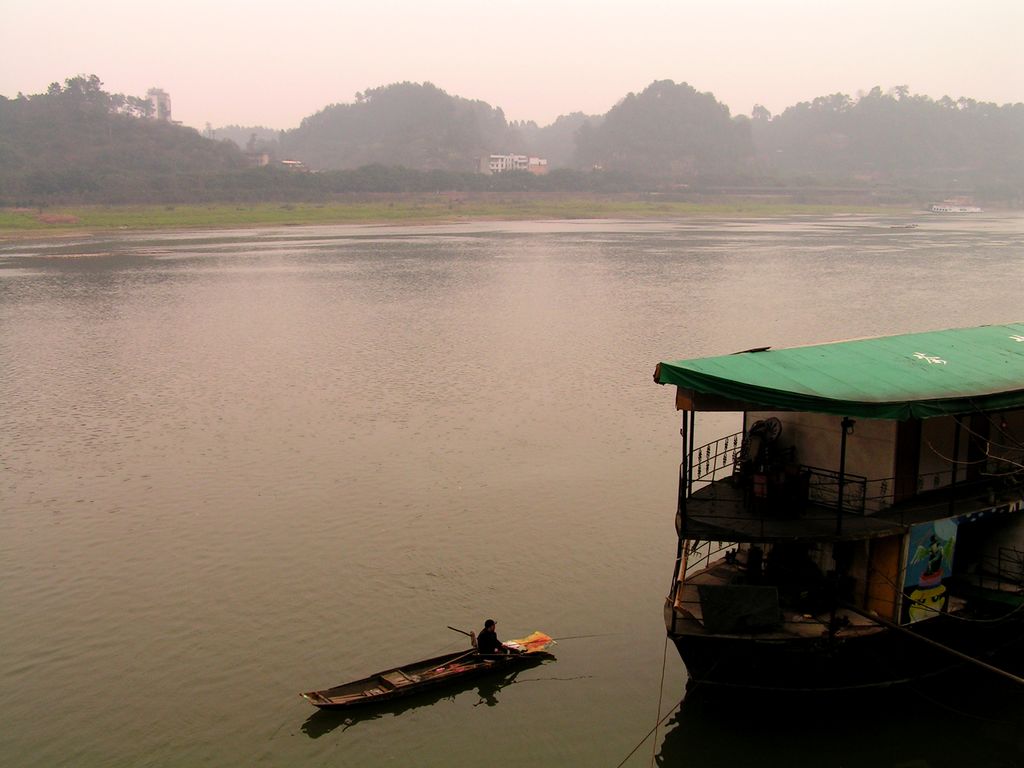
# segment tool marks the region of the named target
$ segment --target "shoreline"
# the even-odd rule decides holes
[[[80,237],[121,232],[140,232],[338,225],[396,225],[448,224],[481,221],[580,220],[603,219],[650,221],[700,217],[741,218],[842,215],[882,215],[903,216],[926,212],[912,206],[766,202],[762,200],[739,199],[691,202],[631,197],[591,197],[551,198],[505,196],[494,200],[455,194],[415,198],[400,196],[384,199],[325,203],[285,203],[157,205],[64,206],[41,208],[0,208],[0,242]]]

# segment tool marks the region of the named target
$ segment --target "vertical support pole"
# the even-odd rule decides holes
[[[693,411],[684,411],[680,430],[682,450],[679,472],[679,481],[677,493],[677,507],[673,524],[677,530],[677,551],[671,585],[666,606],[666,628],[670,636],[676,633],[676,619],[675,602],[680,583],[680,577],[685,575],[686,556],[683,537],[679,528],[679,520],[685,515],[686,501],[691,485],[692,465]]]
[[[690,446],[692,442],[692,411],[684,411],[680,433],[682,440],[682,453],[679,471],[679,481],[677,493],[677,507],[674,520],[674,524],[677,529],[677,553],[670,593],[670,597],[674,598],[677,588],[684,557],[683,537],[680,532],[678,522],[685,513],[686,501],[690,487],[692,470]]]
[[[689,417],[688,436],[688,443],[684,443],[684,459],[687,463],[687,476],[688,480],[686,492],[686,497],[692,494],[693,474],[693,462],[695,431],[695,410],[687,412]]]
[[[950,516],[954,515],[956,495],[956,488],[958,481],[958,469],[962,423],[960,415],[958,415],[954,417],[955,425],[953,447],[951,463],[951,482],[950,487],[949,510]]]
[[[837,501],[836,534],[837,537],[842,535],[843,508],[845,481],[845,473],[847,442],[847,436],[852,433],[855,422],[848,417],[844,417],[841,422],[841,438],[838,482]]]
[[[828,635],[830,641],[834,640],[839,627],[836,618],[836,614],[841,594],[842,582],[847,564],[845,557],[841,557],[842,542],[836,541],[833,545],[833,557],[835,564],[834,577],[831,587],[831,605]],[[855,421],[846,416],[841,421],[841,435],[836,518],[836,536],[841,538],[842,532],[847,442],[848,435],[852,434]]]
[[[689,456],[690,428],[691,412],[684,410],[680,432],[682,440],[682,452],[680,466],[680,480],[678,488],[677,508],[677,512],[681,511],[685,505],[685,499],[689,491],[691,469],[689,465],[690,460]]]

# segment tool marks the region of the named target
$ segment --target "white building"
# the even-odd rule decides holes
[[[525,170],[528,166],[528,157],[524,155],[506,155],[492,154],[489,158],[488,166],[491,173],[499,173],[514,170]]]
[[[163,90],[158,88],[150,88],[147,93],[147,99],[151,107],[150,119],[167,122],[171,122],[171,102],[169,94]]]
[[[489,174],[500,173],[507,171],[526,171],[538,175],[542,175],[547,172],[547,159],[510,154],[493,154],[481,161],[481,172]]]
[[[526,170],[536,175],[542,175],[546,174],[548,169],[547,164],[547,159],[535,157],[530,157],[528,161],[528,166]]]

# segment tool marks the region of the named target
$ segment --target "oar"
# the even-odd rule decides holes
[[[449,665],[466,657],[475,654],[477,650],[473,649],[456,657],[448,662],[446,663]]]
[[[478,648],[477,643],[477,639],[475,633],[462,630],[448,625],[445,626],[449,629],[462,634],[470,638],[471,644],[475,652]]]

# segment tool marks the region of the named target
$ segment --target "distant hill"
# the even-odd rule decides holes
[[[507,123],[502,110],[481,101],[471,101],[450,95],[430,83],[398,83],[360,93],[353,104],[335,104],[303,120],[299,128],[281,133],[279,144],[281,155],[296,159],[315,169],[350,169],[370,164],[399,165],[420,170],[475,171],[482,156],[511,152],[544,156],[552,168],[604,168],[608,170],[660,177],[736,169],[755,156],[747,119],[731,120],[728,109],[709,94],[699,93],[688,85],[662,81],[653,84],[639,94],[630,94],[605,116],[588,116],[578,113],[559,117],[552,125],[542,128],[533,123]]]
[[[0,96],[0,200],[12,201],[58,199],[65,201],[135,202],[166,199],[171,194],[194,186],[194,176],[244,168],[244,157],[232,143],[206,140],[193,129],[147,118],[144,99],[104,92],[98,77],[77,77],[66,80],[64,86],[54,83],[45,94],[9,99]]]
[[[299,128],[281,133],[280,147],[283,154],[316,169],[349,169],[376,163],[402,166],[420,170],[475,171],[481,156],[517,149],[522,139],[509,125],[502,111],[480,101],[473,101],[449,95],[432,84],[403,82],[359,93],[353,104],[334,104],[303,120]]]
[[[575,165],[635,173],[654,178],[693,179],[710,174],[729,174],[746,170],[755,153],[748,118],[732,119],[727,107],[716,100],[712,94],[699,92],[687,84],[666,80],[653,83],[638,94],[630,93],[610,110],[600,124],[584,123],[576,135]]]
[[[884,93],[877,87],[855,98],[839,93],[795,105],[776,116],[757,106],[751,118],[734,115],[711,94],[671,80],[656,81],[640,92],[628,94],[604,115],[569,114],[542,128],[531,122],[509,123],[500,108],[450,95],[430,83],[398,83],[358,93],[353,104],[334,104],[307,118],[293,131],[234,126],[214,130],[212,140],[189,128],[151,119],[146,99],[105,92],[95,75],[73,77],[41,94],[0,99],[0,204],[40,204],[50,202],[194,202],[210,200],[320,200],[343,194],[431,190],[612,191],[659,190],[682,194],[800,191],[800,199],[813,200],[829,189],[871,200],[878,189],[886,200],[921,200],[955,194],[1016,206],[1024,205],[1024,104],[994,105],[965,98],[932,100],[900,86]],[[476,173],[481,157],[500,151],[545,156],[552,172],[542,178],[522,172],[486,178]],[[278,167],[252,168],[243,149],[255,135],[254,147],[276,159],[294,159],[321,173],[301,174]]]
[[[568,115],[559,116],[554,123],[544,127],[538,127],[535,122],[522,123],[515,126],[523,138],[523,142],[530,154],[545,158],[551,168],[562,168],[573,167],[576,153],[576,139],[578,131],[586,124],[593,128],[600,126],[605,116],[589,116],[579,111]]]
[[[212,129],[213,138],[220,140],[230,140],[243,151],[247,150],[251,143],[257,149],[276,148],[280,131],[262,126],[247,126],[230,125]]]
[[[878,86],[855,99],[841,92],[792,106],[773,119],[762,109],[755,109],[752,129],[764,173],[785,178],[800,177],[830,182],[856,180],[873,183],[897,183],[922,187],[977,190],[1003,199],[1020,199],[1024,185],[1024,104],[995,105],[962,98],[955,101],[947,96],[937,101],[925,96],[911,95],[904,85],[885,93]]]

